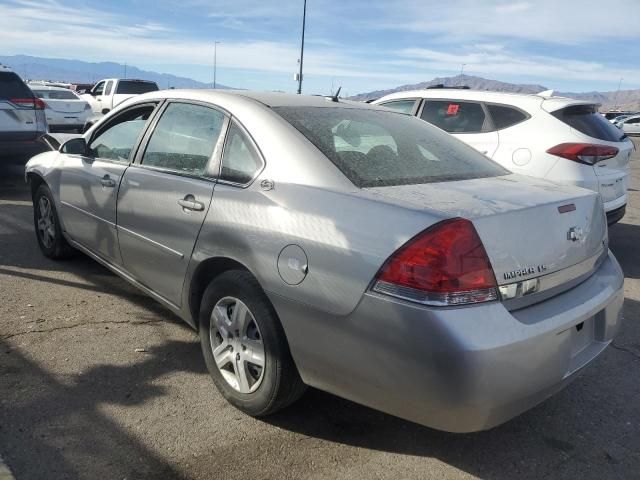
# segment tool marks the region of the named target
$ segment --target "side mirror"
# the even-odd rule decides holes
[[[61,146],[59,151],[66,154],[88,156],[88,149],[87,144],[84,138],[80,137],[71,139],[66,142]]]

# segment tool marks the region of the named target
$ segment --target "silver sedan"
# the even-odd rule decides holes
[[[515,175],[440,130],[415,118],[379,107],[325,98],[249,92],[172,90],[141,95],[118,107],[83,135],[30,160],[25,171],[33,195],[35,231],[42,252],[54,260],[83,252],[135,285],[199,330],[205,360],[216,388],[232,405],[253,416],[269,415],[298,399],[308,385],[443,431],[467,432],[490,428],[520,414],[555,393],[606,348],[620,327],[624,277],[608,246],[607,228],[600,197],[594,192]]]

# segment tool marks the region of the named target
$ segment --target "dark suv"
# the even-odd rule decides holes
[[[44,102],[35,96],[18,75],[5,66],[0,65],[0,158],[2,162],[14,161],[23,162],[33,155],[45,149],[38,139],[47,132],[46,118],[44,110],[45,106]]]

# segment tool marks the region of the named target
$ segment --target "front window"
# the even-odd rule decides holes
[[[509,172],[462,142],[418,119],[402,114],[371,109],[340,107],[277,107],[273,109],[297,129],[329,158],[354,184],[360,188],[451,181],[505,175]]]
[[[104,129],[100,130],[97,135],[92,140],[89,146],[89,153],[91,157],[122,162],[129,162],[131,154],[147,121],[154,109],[153,105],[135,108],[120,115]]]

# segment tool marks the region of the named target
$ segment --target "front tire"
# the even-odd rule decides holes
[[[63,259],[68,258],[73,255],[74,250],[68,243],[64,237],[52,194],[47,185],[43,184],[37,188],[33,198],[34,216],[34,223],[38,244],[43,254],[47,257],[53,259]]]
[[[246,271],[227,271],[213,280],[204,293],[200,311],[199,328],[202,349],[206,364],[215,385],[224,398],[241,411],[255,417],[266,416],[284,408],[299,398],[306,390],[291,356],[284,332],[274,309],[264,292],[254,277]]]

